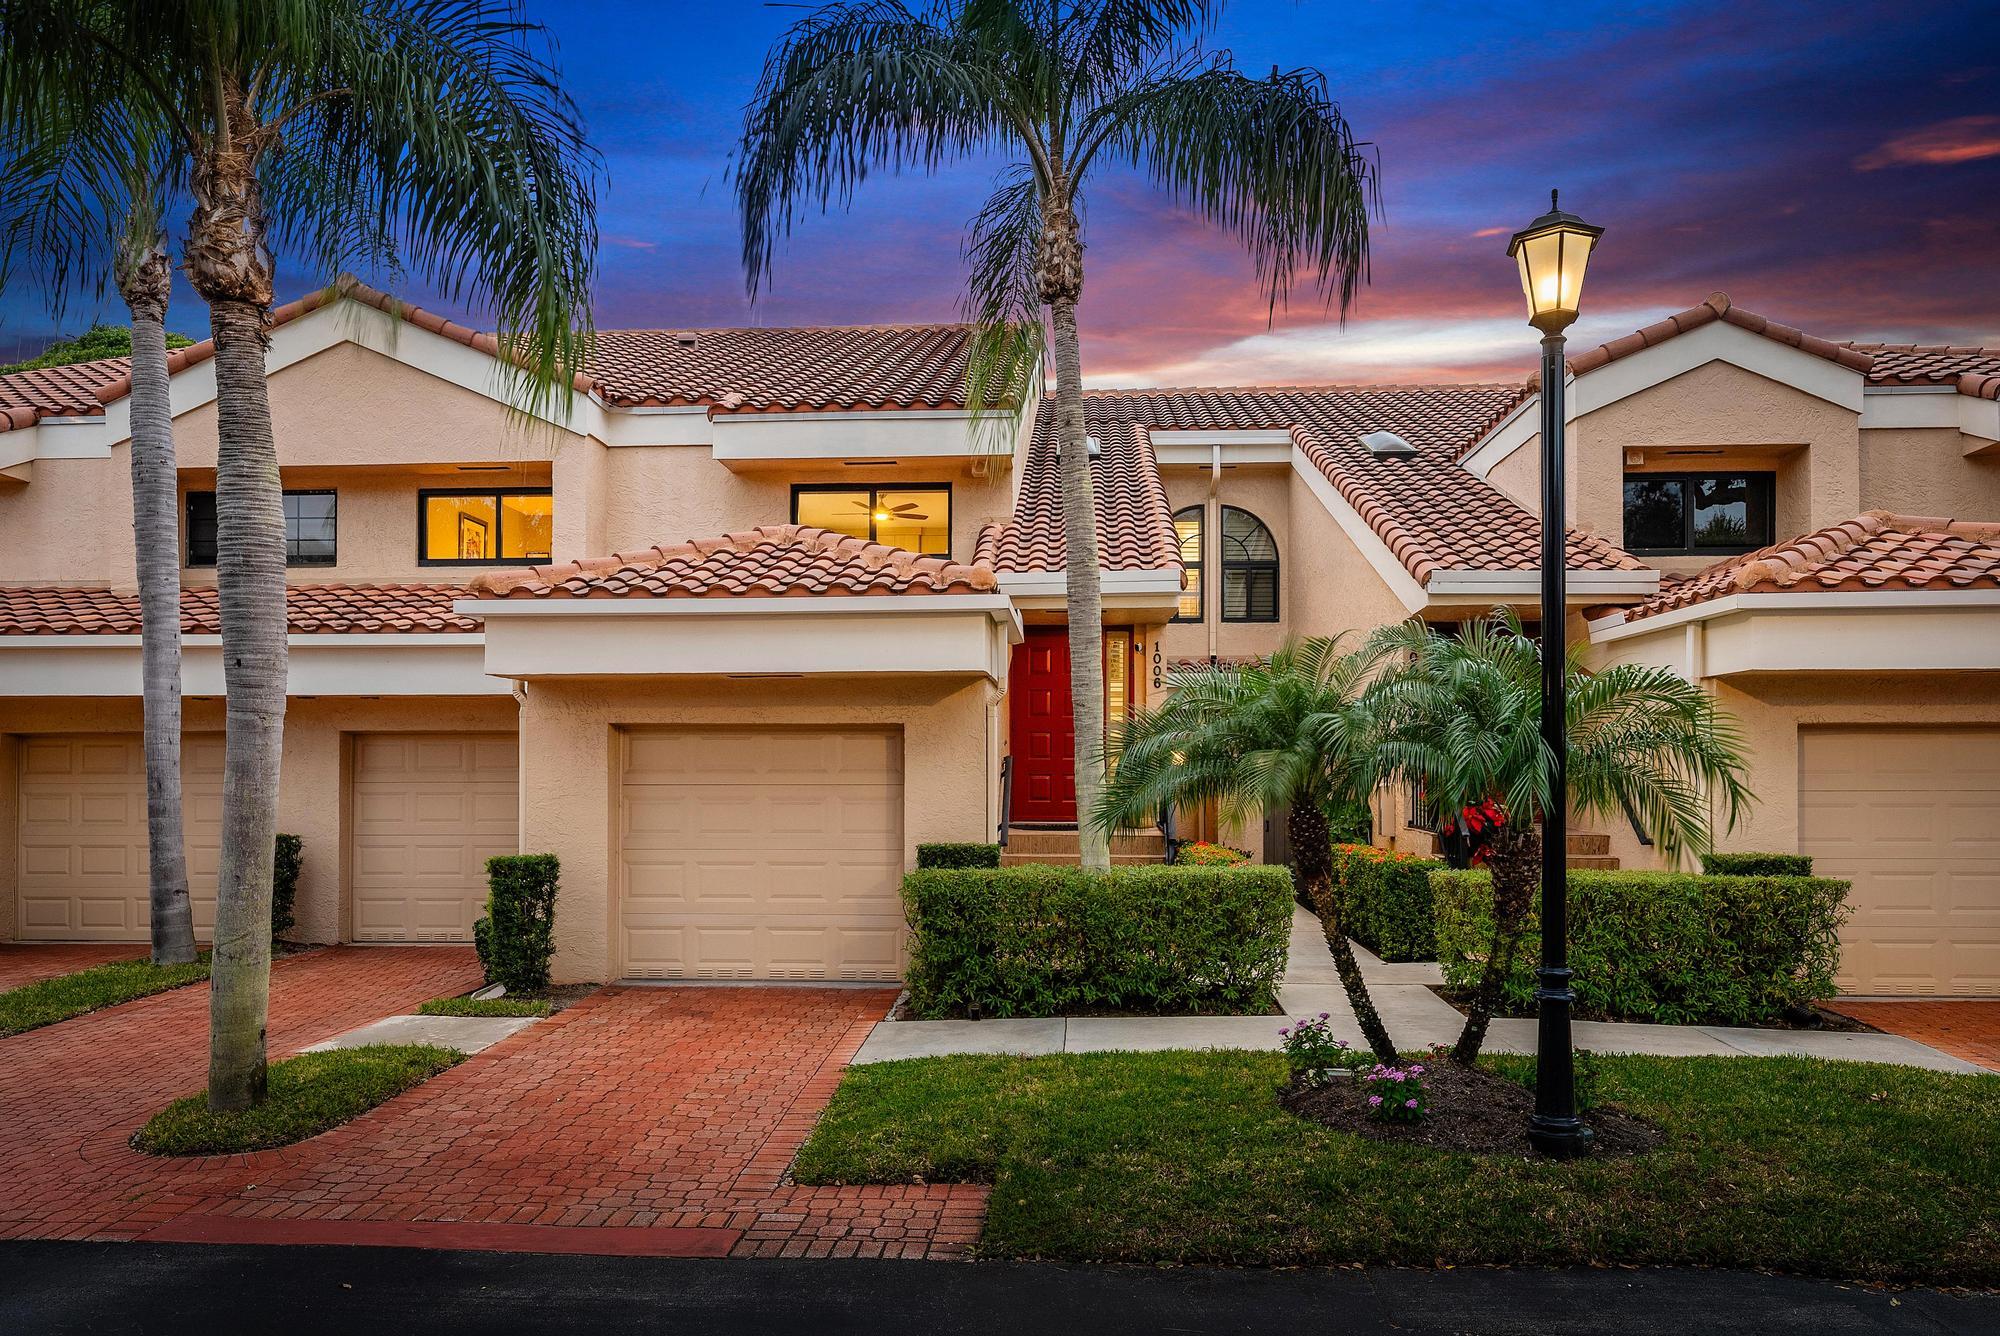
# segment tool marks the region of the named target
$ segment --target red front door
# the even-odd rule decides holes
[[[1074,731],[1071,702],[1069,648],[1066,627],[1028,626],[1011,659],[1009,684],[1013,798],[1012,817],[1017,822],[1071,823],[1076,820],[1074,765]]]

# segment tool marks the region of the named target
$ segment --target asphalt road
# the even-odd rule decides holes
[[[1328,1333],[1635,1333],[1683,1336],[1710,1333],[1804,1334],[2000,1332],[2000,1296],[1884,1291],[1817,1281],[1713,1271],[1288,1271],[893,1262],[692,1261],[365,1248],[36,1243],[0,1243],[0,1334],[38,1336],[44,1333],[407,1333],[424,1336],[503,1332],[815,1333],[819,1336],[975,1333]]]

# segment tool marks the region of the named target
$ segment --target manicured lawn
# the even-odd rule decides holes
[[[209,977],[208,953],[204,951],[196,962],[187,965],[157,966],[144,959],[107,962],[69,974],[41,980],[0,994],[0,1037],[16,1034],[107,1007],[204,980]]]
[[[381,1045],[301,1054],[270,1065],[268,1100],[250,1110],[218,1114],[210,1111],[203,1093],[178,1100],[153,1117],[133,1138],[135,1148],[158,1155],[204,1155],[243,1152],[293,1144],[348,1121],[463,1060],[463,1054],[451,1049],[417,1045]]]
[[[851,1068],[794,1169],[800,1183],[990,1182],[994,1187],[982,1248],[987,1255],[1071,1260],[1438,1264],[1682,1263],[1779,1269],[1844,1277],[1992,1285],[2000,1278],[2000,1079],[1794,1058],[1600,1058],[1599,1097],[1652,1119],[1667,1131],[1663,1147],[1637,1158],[1564,1164],[1446,1154],[1369,1140],[1295,1118],[1274,1101],[1284,1064],[1275,1054],[1165,1053],[923,1059]],[[1503,1059],[1493,1069],[1525,1080],[1528,1060]]]
[[[551,1014],[552,1005],[547,999],[510,997],[481,999],[459,996],[432,999],[423,1003],[418,1009],[419,1015],[459,1017],[500,1017],[504,1018],[545,1017]]]

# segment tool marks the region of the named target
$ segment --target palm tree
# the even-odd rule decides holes
[[[286,686],[285,529],[264,362],[274,283],[273,241],[290,241],[326,272],[351,257],[394,268],[406,263],[455,301],[470,288],[493,305],[519,404],[528,412],[566,401],[590,339],[587,299],[595,261],[595,157],[584,142],[579,113],[558,82],[544,33],[509,0],[0,0],[0,40],[8,54],[0,80],[0,121],[37,145],[78,124],[129,128],[134,143],[163,142],[186,156],[193,207],[183,256],[186,276],[210,307],[218,406],[217,569],[227,701],[227,750],[211,1010],[209,1105],[241,1110],[264,1098],[271,886]]]
[[[1291,639],[1265,664],[1231,667],[1203,667],[1175,674],[1171,692],[1160,706],[1136,715],[1118,737],[1118,761],[1092,815],[1103,832],[1149,819],[1169,804],[1217,801],[1226,819],[1285,809],[1298,886],[1319,917],[1339,976],[1363,1035],[1379,1059],[1393,1064],[1398,1054],[1372,1002],[1347,937],[1332,890],[1330,816],[1366,799],[1374,785],[1374,731],[1364,688],[1379,659],[1371,645],[1343,653],[1343,636]]]
[[[796,219],[836,201],[844,208],[871,169],[936,169],[948,161],[1000,154],[1012,164],[969,228],[967,312],[980,326],[968,375],[967,404],[980,409],[995,389],[1021,386],[1039,354],[1045,312],[1053,334],[1078,812],[1093,811],[1103,775],[1102,619],[1096,526],[1085,426],[1076,309],[1083,288],[1082,187],[1092,168],[1114,162],[1143,168],[1158,185],[1245,241],[1274,313],[1301,269],[1345,312],[1365,274],[1375,172],[1315,70],[1251,79],[1198,42],[1220,5],[1206,0],[942,0],[919,15],[894,0],[849,0],[821,8],[795,25],[768,58],[745,120],[738,180],[747,282],[753,298]],[[1083,821],[1078,829],[1085,866],[1109,867],[1108,833]]]
[[[47,279],[52,308],[59,310],[75,285],[102,293],[107,269],[129,311],[130,451],[136,568],[141,620],[143,751],[147,793],[150,945],[154,964],[186,964],[196,959],[182,818],[179,540],[176,465],[168,385],[166,314],[171,290],[171,267],[160,222],[160,198],[171,191],[173,158],[158,172],[152,147],[94,127],[26,143],[25,132],[37,128],[31,118],[0,124],[0,136],[17,149],[0,180],[0,277],[12,271],[17,254],[32,257]],[[94,183],[77,166],[96,160],[110,169]],[[9,97],[3,107],[19,115],[22,105]],[[118,171],[122,151],[134,154]]]
[[[1468,1065],[1476,1059],[1539,886],[1541,838],[1537,818],[1550,805],[1548,753],[1540,737],[1540,647],[1511,612],[1500,610],[1448,637],[1415,620],[1379,630],[1371,644],[1394,664],[1371,685],[1368,702],[1379,727],[1376,767],[1383,778],[1414,781],[1446,821],[1488,802],[1498,805],[1498,823],[1480,833],[1493,884],[1494,926],[1486,961],[1452,1059]],[[1567,802],[1580,813],[1604,817],[1630,811],[1669,858],[1711,844],[1710,803],[1718,799],[1731,826],[1752,796],[1741,778],[1747,762],[1736,723],[1700,687],[1664,668],[1619,664],[1595,673],[1585,671],[1574,650],[1566,674]]]

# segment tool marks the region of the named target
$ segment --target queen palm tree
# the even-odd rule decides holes
[[[1096,527],[1083,407],[1077,308],[1083,285],[1082,187],[1093,169],[1113,163],[1139,167],[1159,186],[1245,241],[1273,312],[1302,270],[1345,311],[1365,274],[1375,171],[1314,69],[1247,78],[1224,53],[1205,53],[1198,40],[1221,5],[1205,0],[942,0],[918,14],[895,0],[847,0],[821,8],[795,25],[768,58],[746,116],[737,175],[747,282],[753,298],[770,273],[777,248],[804,212],[847,203],[870,170],[936,169],[949,161],[1001,156],[1010,164],[969,230],[967,312],[980,328],[968,374],[967,404],[978,411],[996,392],[1018,390],[1039,357],[1044,313],[1053,335],[1078,812],[1092,811],[1103,775],[1102,619]],[[1108,834],[1085,821],[1078,829],[1085,866],[1109,867]]]
[[[1479,833],[1493,885],[1494,927],[1482,973],[1452,1058],[1466,1065],[1476,1060],[1540,882],[1540,813],[1559,797],[1580,813],[1610,818],[1629,811],[1670,859],[1711,844],[1710,803],[1716,802],[1732,826],[1751,796],[1742,778],[1746,763],[1740,732],[1731,717],[1701,688],[1667,669],[1626,663],[1589,673],[1572,650],[1566,676],[1567,795],[1550,794],[1548,754],[1540,735],[1540,647],[1511,612],[1500,610],[1448,637],[1415,620],[1377,631],[1371,646],[1390,665],[1369,688],[1368,704],[1377,729],[1375,768],[1382,778],[1414,781],[1445,820],[1487,803],[1497,805],[1497,821]]]
[[[1297,884],[1320,919],[1336,969],[1363,1035],[1380,1060],[1393,1064],[1398,1056],[1360,972],[1333,893],[1330,817],[1365,800],[1374,787],[1376,747],[1365,687],[1379,655],[1370,644],[1344,653],[1342,636],[1289,640],[1267,663],[1233,667],[1201,667],[1177,673],[1165,702],[1134,717],[1118,737],[1118,760],[1092,817],[1101,831],[1150,819],[1166,805],[1217,801],[1225,820],[1285,810]]]
[[[37,146],[75,126],[129,127],[137,143],[163,143],[185,156],[193,207],[184,248],[184,272],[210,308],[218,405],[217,570],[227,702],[227,743],[211,1012],[209,1104],[220,1111],[249,1107],[264,1098],[272,872],[286,685],[285,526],[264,365],[275,270],[273,243],[288,243],[326,273],[352,256],[392,269],[406,264],[455,301],[470,290],[492,305],[519,406],[532,413],[566,400],[589,342],[588,292],[596,256],[594,159],[543,32],[510,0],[0,0],[0,124]]]
[[[143,754],[147,790],[149,939],[153,964],[186,964],[196,959],[184,839],[181,780],[181,678],[177,475],[169,394],[165,318],[171,290],[171,268],[161,224],[161,197],[170,192],[183,161],[170,154],[162,164],[152,146],[99,124],[25,143],[23,132],[36,127],[29,121],[0,125],[0,137],[15,149],[0,176],[0,281],[23,259],[39,267],[56,312],[78,287],[101,295],[108,275],[129,311],[130,449],[135,559],[141,623]],[[99,174],[78,169],[95,161]]]

